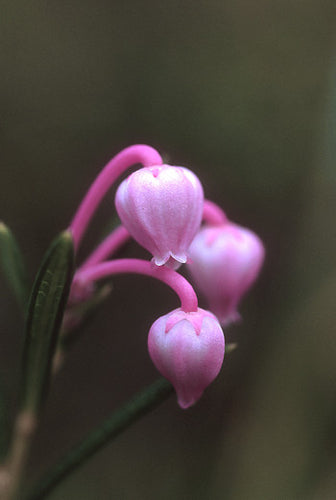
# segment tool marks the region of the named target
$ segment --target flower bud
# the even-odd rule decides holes
[[[194,404],[201,396],[205,388],[213,381],[220,371],[223,361],[225,344],[223,332],[217,318],[211,313],[200,308],[195,312],[185,312],[180,309],[175,310],[168,314],[159,318],[151,327],[148,338],[149,354],[154,364],[161,374],[171,382],[176,391],[179,405],[184,409]]]
[[[257,235],[249,230],[233,223],[229,222],[219,226],[206,226],[201,229],[191,244],[189,251],[190,259],[188,265],[192,278],[199,289],[207,298],[210,310],[215,314],[223,325],[227,324],[240,318],[237,310],[237,306],[242,296],[251,286],[257,277],[263,262],[265,253],[263,244]]]
[[[166,165],[143,168],[135,172],[122,182],[117,191],[115,201],[117,211],[122,222],[133,238],[153,255],[154,263],[159,266],[166,265],[175,268],[187,261],[187,251],[190,244],[200,227],[203,207],[203,190],[200,182],[193,172],[185,168]]]

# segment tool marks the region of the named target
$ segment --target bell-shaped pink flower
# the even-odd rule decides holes
[[[263,263],[265,253],[263,244],[258,236],[251,231],[228,221],[221,225],[215,226],[204,226],[195,237],[189,249],[190,260],[188,266],[193,280],[198,288],[207,298],[210,310],[215,314],[223,326],[240,318],[237,310],[237,306],[242,296],[251,286],[256,279]]]
[[[179,405],[183,408],[187,408],[195,403],[201,396],[204,390],[217,376],[223,363],[225,344],[223,332],[219,323],[215,316],[208,311],[198,308],[197,312],[187,312],[177,309],[164,316],[160,317],[151,327],[148,338],[148,346],[151,359],[161,374],[171,382],[176,391]]]
[[[115,200],[117,211],[122,222],[133,238],[153,255],[154,263],[159,266],[166,265],[176,268],[180,264],[186,262],[188,247],[199,229],[201,222],[203,206],[203,190],[200,182],[194,173],[185,168],[175,166],[163,165],[143,168],[135,172],[122,182],[117,191]]]

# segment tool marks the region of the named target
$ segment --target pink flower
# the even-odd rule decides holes
[[[133,238],[153,255],[154,263],[158,266],[166,265],[176,268],[179,264],[187,262],[187,251],[200,226],[203,207],[203,190],[200,182],[193,172],[185,168],[166,165],[142,168],[130,175],[118,188],[115,200],[117,211],[122,222]]]
[[[150,357],[160,373],[172,383],[176,391],[179,405],[183,408],[187,408],[195,403],[201,396],[204,390],[217,376],[223,363],[225,344],[223,332],[215,316],[208,311],[198,308],[197,312],[187,312],[177,309],[166,315],[159,318],[151,327],[148,338],[148,345]]]
[[[203,227],[193,241],[189,249],[190,259],[188,267],[195,284],[207,299],[211,310],[224,326],[240,317],[237,311],[237,306],[242,296],[251,286],[256,279],[263,263],[265,253],[263,244],[256,234],[247,229],[230,222],[226,222],[221,225]]]

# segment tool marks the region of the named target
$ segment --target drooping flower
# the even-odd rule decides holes
[[[258,236],[248,229],[247,229],[228,221],[220,225],[205,225],[196,236],[189,249],[190,259],[187,264],[193,280],[198,288],[207,298],[210,310],[215,314],[223,326],[240,318],[237,308],[239,302],[243,295],[251,286],[256,279],[263,263],[265,253],[263,244]]]
[[[122,182],[117,191],[115,201],[118,214],[123,224],[135,240],[152,254],[154,263],[158,266],[167,265],[174,268],[187,261],[187,251],[200,226],[203,207],[203,190],[200,182],[194,173],[183,167],[162,165],[143,168],[135,172]]]
[[[185,312],[180,309],[175,310],[155,321],[150,330],[148,338],[148,345],[150,357],[160,373],[170,381],[176,390],[179,405],[183,408],[187,408],[195,403],[201,396],[206,387],[215,379],[219,372],[223,363],[225,344],[223,332],[217,318],[208,311],[199,308],[194,312]]]

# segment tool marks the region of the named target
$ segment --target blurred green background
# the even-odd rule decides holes
[[[336,229],[336,86],[335,1],[297,0],[118,1],[10,1],[1,2],[0,29],[0,139],[1,183],[0,216],[14,231],[22,247],[33,278],[43,254],[54,235],[67,226],[85,190],[106,161],[126,145],[142,142],[155,146],[172,163],[190,167],[201,177],[207,197],[221,204],[232,219],[255,230],[265,242],[268,258],[256,287],[242,303],[243,322],[227,329],[226,337],[239,343],[239,350],[226,358],[221,374],[194,408],[181,412],[173,398],[93,458],[49,497],[53,500],[81,499],[270,500],[298,499],[329,500],[336,498],[336,306]],[[158,376],[147,354],[146,335],[153,320],[177,306],[176,299],[166,288],[145,278],[119,277],[114,280],[114,292],[67,359],[66,365],[53,385],[33,450],[28,476],[31,481],[67,449],[132,394]],[[14,412],[23,324],[17,306],[1,277],[1,324],[0,349],[2,382]],[[112,192],[107,198],[91,226],[82,254],[90,249],[114,215]],[[127,248],[128,255],[147,255],[134,244]]]

